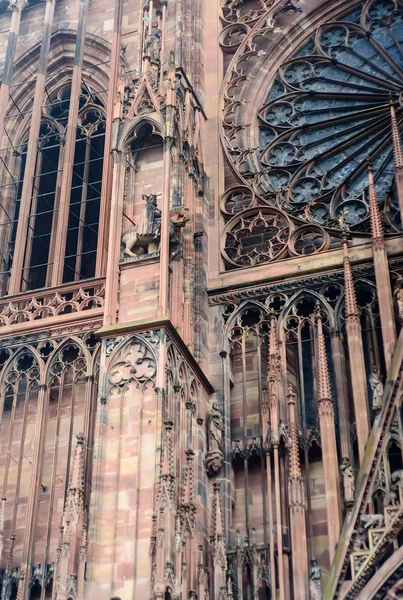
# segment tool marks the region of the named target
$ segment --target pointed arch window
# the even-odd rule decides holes
[[[59,242],[57,234],[63,170],[67,167],[64,144],[70,105],[70,85],[66,85],[48,96],[48,102],[44,107],[37,148],[36,163],[31,195],[20,292],[52,286],[53,261]],[[65,247],[60,249],[63,267],[62,284],[95,277],[95,272],[101,192],[105,129],[105,113],[101,100],[83,84],[79,100],[78,119],[74,156],[72,164],[72,180],[70,192],[66,242]],[[25,167],[26,148],[23,147],[19,160],[20,175],[14,214],[14,225],[8,241],[5,277],[2,287],[2,294],[7,293],[7,280],[12,267]]]

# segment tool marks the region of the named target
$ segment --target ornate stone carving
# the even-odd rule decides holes
[[[30,294],[13,298],[8,297],[0,302],[0,327],[14,325],[69,313],[74,313],[102,307],[104,303],[105,288],[103,280],[99,280],[96,282],[83,282],[78,286],[67,285],[57,291],[45,291],[40,293]]]
[[[220,407],[217,403],[213,403],[211,412],[208,414],[207,421],[207,438],[208,450],[206,454],[204,463],[207,473],[211,476],[216,475],[219,471],[224,461],[224,457],[222,450],[224,428],[223,419]]]
[[[225,261],[233,267],[243,267],[261,264],[285,257],[288,251],[287,244],[290,232],[291,223],[286,215],[270,207],[260,207],[246,210],[229,221],[223,233],[222,244],[222,251]]]
[[[310,600],[322,600],[321,587],[321,570],[317,563],[316,559],[312,559],[311,562],[309,582]]]
[[[344,457],[341,464],[340,469],[343,478],[344,496],[344,500],[347,505],[353,503],[354,501],[355,487],[354,476],[350,460],[346,457]]]
[[[372,409],[375,414],[377,414],[381,411],[382,407],[382,402],[384,387],[379,375],[379,371],[378,367],[374,364],[369,380],[370,386],[373,394],[372,401]]]
[[[149,385],[155,386],[156,364],[154,356],[143,341],[140,336],[136,336],[130,344],[124,348],[116,364],[110,369],[110,373],[108,379],[110,393],[123,393],[127,390],[130,383],[134,382],[139,389],[144,389]]]
[[[159,63],[160,59],[161,45],[161,40],[162,32],[159,28],[157,22],[153,22],[151,29],[145,40],[145,48],[144,50],[145,56],[149,58],[151,62]]]
[[[394,296],[395,294],[398,310],[398,318],[400,323],[403,323],[403,280],[400,276],[397,281],[395,290],[394,291]]]
[[[384,520],[384,515],[380,514],[369,514],[365,515],[361,515],[360,517],[360,521],[364,524],[364,528],[367,529],[374,527],[378,527],[379,528],[383,526]]]
[[[188,207],[180,205],[171,209],[169,214],[170,222],[174,228],[183,228],[190,219],[190,216]]]

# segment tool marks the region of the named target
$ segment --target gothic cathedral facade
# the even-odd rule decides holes
[[[0,600],[396,600],[403,595],[403,0],[0,0]]]

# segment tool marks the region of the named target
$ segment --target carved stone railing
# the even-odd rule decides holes
[[[42,291],[22,293],[14,296],[10,296],[0,299],[0,328],[68,314],[102,308],[104,303],[105,289],[105,279],[98,278],[47,289]]]

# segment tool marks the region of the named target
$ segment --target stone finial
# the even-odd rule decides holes
[[[367,168],[369,188],[369,202],[370,216],[372,240],[375,249],[384,249],[384,241],[383,228],[381,216],[375,188],[373,175],[371,162],[367,158]]]

